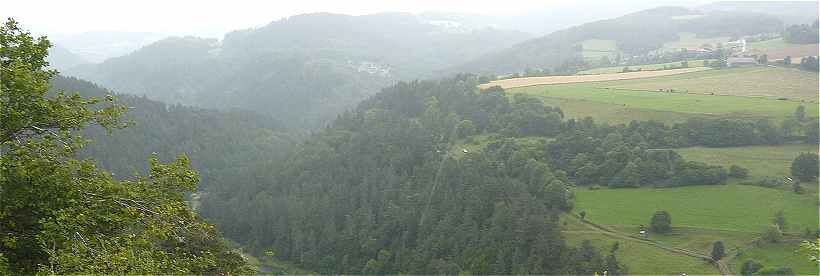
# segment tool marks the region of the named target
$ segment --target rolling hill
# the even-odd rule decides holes
[[[238,108],[261,112],[272,116],[292,127],[318,127],[363,98],[400,79],[410,79],[428,76],[432,71],[454,65],[491,51],[507,47],[527,37],[523,33],[490,28],[472,29],[455,29],[433,23],[410,14],[390,13],[356,16],[321,13],[295,16],[274,22],[260,28],[230,32],[221,40],[186,37],[164,39],[125,56],[111,59],[98,65],[90,65],[70,70],[66,74],[97,82],[120,93],[140,95],[167,102],[222,109]]]
[[[504,50],[488,54],[476,59],[449,69],[448,72],[468,72],[502,74],[518,73],[528,68],[548,69],[560,73],[572,73],[585,66],[584,43],[591,40],[606,41],[613,41],[617,52],[624,57],[643,55],[661,48],[664,43],[678,41],[680,33],[692,33],[704,37],[749,35],[753,34],[775,32],[779,31],[783,24],[777,17],[741,12],[712,11],[706,12],[678,7],[662,7],[638,12],[611,19],[597,21],[555,32],[545,36],[522,42]]]

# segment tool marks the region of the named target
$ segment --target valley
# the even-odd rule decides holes
[[[7,5],[25,21],[9,17],[0,30],[0,275],[170,274],[207,275],[813,275],[820,269],[820,214],[818,210],[820,186],[820,62],[817,55],[820,32],[816,2],[721,2],[666,6],[655,0],[616,1],[619,9],[603,10],[600,3],[478,3],[438,12],[443,3],[345,3],[346,8],[309,2],[291,3],[303,14],[266,1],[236,5],[222,1],[198,3],[195,15],[176,2],[158,7],[147,2],[131,5],[132,14],[152,14],[152,19],[134,18],[108,6],[83,3],[51,7],[65,13],[31,16],[35,8],[24,2]],[[94,19],[113,30],[99,31],[63,16]],[[500,15],[502,8],[526,10],[518,15]],[[186,31],[167,36],[163,30],[172,27]],[[493,7],[487,14],[471,9]]]

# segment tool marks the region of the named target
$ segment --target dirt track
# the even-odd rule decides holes
[[[711,261],[711,257],[691,250],[669,246],[657,242],[652,240],[640,238],[614,231],[581,219],[573,214],[567,217],[573,218],[589,228],[599,233],[616,238],[638,242],[650,245],[663,250],[671,252],[676,254],[688,256],[712,263],[719,269],[722,275],[735,275],[729,267],[727,263],[729,258],[724,258],[715,262]]]
[[[539,77],[517,78],[493,81],[489,83],[480,85],[481,90],[494,86],[500,86],[505,89],[519,87],[542,85],[576,83],[606,81],[623,80],[645,78],[665,76],[708,70],[711,68],[703,67],[697,67],[695,68],[686,68],[666,70],[633,72],[608,74],[590,75],[555,76]]]

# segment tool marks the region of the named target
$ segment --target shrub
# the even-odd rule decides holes
[[[763,268],[763,265],[758,262],[754,260],[748,260],[743,263],[743,264],[741,268],[740,274],[744,276],[752,275],[756,272]]]
[[[737,165],[732,165],[729,170],[729,177],[738,178],[742,179],[748,177],[749,170],[745,168],[741,167]]]
[[[666,211],[658,211],[653,214],[651,219],[650,226],[652,231],[658,233],[668,233],[671,229],[671,218],[670,214]]]
[[[793,270],[789,267],[778,267],[780,268],[776,268],[766,269],[762,270],[757,273],[759,275],[794,275],[794,274]]]
[[[792,162],[791,169],[791,174],[796,178],[802,181],[806,182],[810,182],[817,178],[818,174],[818,155],[814,153],[802,153]]]
[[[763,239],[769,242],[773,243],[777,243],[781,241],[783,235],[781,229],[776,225],[770,225],[767,229],[763,234]]]

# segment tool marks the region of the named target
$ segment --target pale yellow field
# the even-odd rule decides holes
[[[668,70],[619,73],[608,74],[588,75],[557,76],[517,78],[493,81],[489,83],[480,85],[480,89],[484,89],[495,86],[500,86],[505,89],[510,88],[523,87],[541,85],[563,84],[574,83],[593,82],[638,79],[645,78],[666,76],[710,70],[710,68],[699,67],[697,68],[685,68]]]

